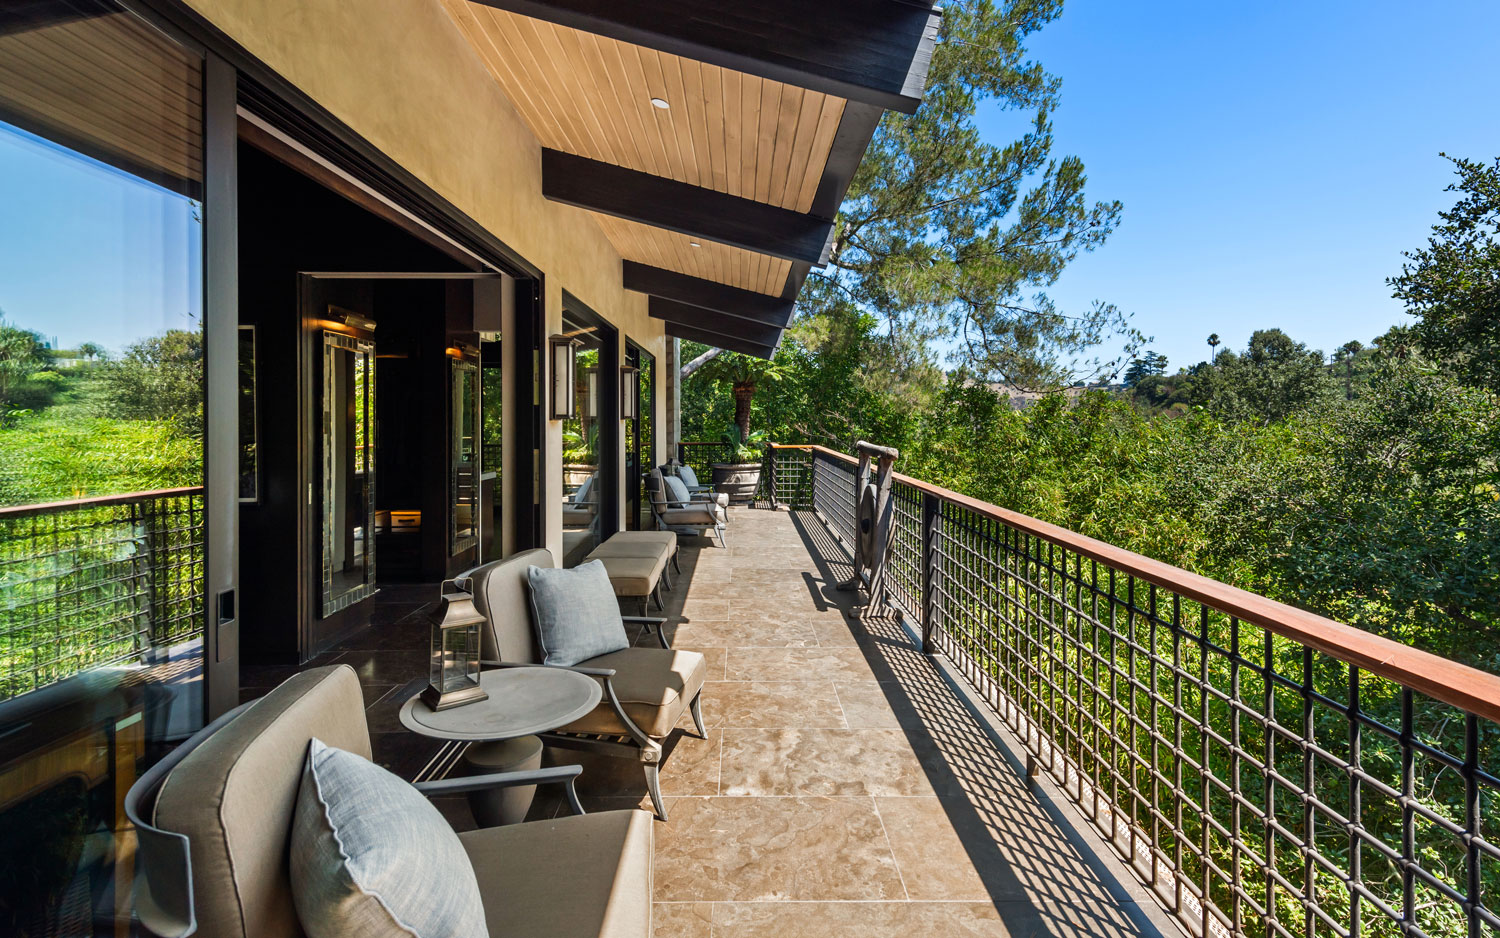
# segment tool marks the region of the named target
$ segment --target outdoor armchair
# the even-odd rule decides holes
[[[293,817],[311,739],[369,759],[371,752],[361,689],[354,670],[342,664],[296,674],[263,698],[228,713],[177,748],[136,782],[126,797],[126,812],[138,835],[135,907],[143,926],[164,938],[201,934],[215,938],[301,938],[304,934],[293,902],[289,858]],[[649,814],[632,810],[583,815],[572,786],[577,766],[432,781],[416,785],[425,795],[438,796],[485,787],[564,783],[575,816],[460,833],[458,837],[475,873],[491,938],[650,938],[652,830]]]
[[[721,505],[727,506],[730,497],[725,493],[720,493],[711,485],[701,484],[694,469],[688,465],[674,461],[662,467],[664,475],[673,475],[683,482],[694,501],[713,501]]]
[[[726,505],[713,501],[695,501],[682,505],[673,505],[667,494],[664,477],[659,469],[654,469],[646,476],[646,488],[658,529],[666,530],[689,530],[704,536],[710,529],[717,534],[721,547],[727,547],[725,536],[728,515]]]
[[[604,697],[594,711],[555,732],[540,734],[544,741],[557,747],[598,750],[612,755],[634,758],[640,761],[657,818],[667,820],[659,786],[658,767],[662,754],[662,741],[672,733],[686,709],[690,713],[699,736],[706,736],[701,709],[701,694],[707,667],[702,653],[672,649],[663,629],[664,619],[652,617],[623,617],[625,622],[643,625],[656,639],[660,647],[631,647],[589,659],[571,668],[602,681]],[[543,661],[534,630],[528,571],[532,566],[556,567],[555,558],[547,549],[535,549],[477,567],[462,575],[470,580],[476,607],[487,619],[482,635],[482,663],[488,667],[537,665]]]

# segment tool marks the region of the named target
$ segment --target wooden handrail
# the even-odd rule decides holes
[[[0,508],[0,519],[21,517],[149,501],[163,498],[199,495],[205,493],[202,485],[176,488],[144,491],[114,495]]]
[[[1500,677],[1457,662],[1156,560],[1076,532],[895,472],[893,478],[918,490],[1174,592],[1187,598],[1262,628],[1488,720],[1500,723]],[[816,444],[769,444],[773,450],[807,450],[857,467],[858,461],[852,456]]]

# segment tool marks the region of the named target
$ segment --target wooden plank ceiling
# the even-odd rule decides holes
[[[591,209],[601,228],[626,261],[791,301],[818,252],[806,246],[812,232],[831,230],[831,219],[879,117],[880,107],[665,50],[683,47],[669,38],[653,47],[616,38],[611,33],[641,38],[640,30],[621,32],[610,19],[609,0],[562,0],[556,4],[532,0],[442,0],[444,6],[544,148],[598,162],[559,159],[544,163],[544,194]],[[910,20],[912,5],[898,0],[856,0],[867,23],[871,8]],[[937,24],[934,13],[912,56],[918,89]],[[694,217],[692,193],[684,185],[706,190],[701,217]],[[705,1],[693,9],[696,21],[721,15]],[[800,232],[800,243],[780,250],[778,240],[784,231]],[[765,235],[747,238],[745,232],[767,218]],[[739,46],[730,62],[755,68]],[[609,172],[584,180],[591,166]],[[702,333],[703,321],[681,323]],[[670,205],[656,218],[651,206]],[[785,210],[779,216],[756,205]],[[759,351],[773,353],[775,340]],[[626,199],[611,197],[628,188]]]

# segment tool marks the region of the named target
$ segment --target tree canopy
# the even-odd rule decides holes
[[[1100,301],[1086,311],[1063,311],[1045,293],[1071,259],[1102,244],[1120,221],[1121,202],[1088,200],[1083,162],[1074,156],[1054,157],[1051,112],[1057,106],[1060,81],[1026,56],[1025,39],[1061,13],[1061,0],[961,0],[946,7],[922,105],[913,115],[886,114],[877,131],[837,218],[830,264],[807,281],[802,306],[817,313],[841,301],[877,318],[899,364],[922,366],[926,341],[941,335],[953,340],[964,365],[980,378],[1028,388],[1062,385],[1078,377],[1114,372],[1120,362],[1087,357],[1107,338],[1123,337],[1127,359],[1142,339],[1117,307]],[[1025,132],[1008,144],[998,144],[982,138],[974,116],[982,102],[1027,115]]]
[[[1463,194],[1451,209],[1441,212],[1425,247],[1405,254],[1408,260],[1399,276],[1389,279],[1393,292],[1418,319],[1411,336],[1429,355],[1449,361],[1472,384],[1500,394],[1500,157],[1491,163],[1449,157],[1459,179],[1444,190]]]

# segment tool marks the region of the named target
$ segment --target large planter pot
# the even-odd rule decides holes
[[[589,464],[565,464],[563,468],[563,479],[568,492],[575,490],[597,471],[597,467]]]
[[[753,501],[759,486],[762,464],[757,461],[747,463],[717,463],[712,465],[713,483],[716,491],[729,495],[731,503],[746,503]]]

